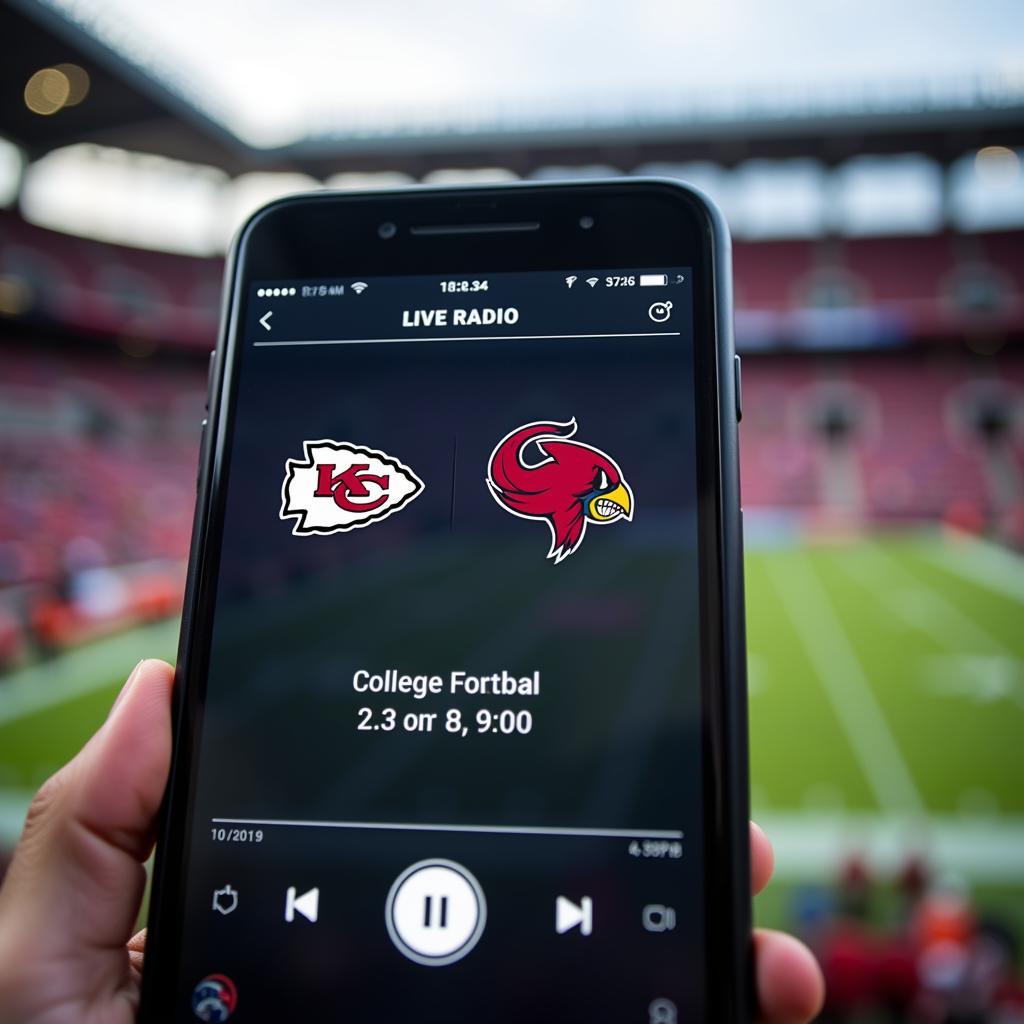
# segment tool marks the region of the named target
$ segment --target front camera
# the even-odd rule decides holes
[[[586,215],[580,218],[579,223],[580,228],[586,230],[593,228],[595,221],[593,216]]]
[[[397,233],[397,227],[395,223],[391,222],[383,222],[378,229],[378,234],[381,239],[386,240],[394,238]]]

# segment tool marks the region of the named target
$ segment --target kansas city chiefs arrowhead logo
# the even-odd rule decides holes
[[[551,543],[547,556],[559,564],[582,544],[588,522],[603,526],[621,519],[631,521],[634,506],[632,493],[616,463],[597,448],[569,439],[577,432],[576,420],[567,423],[539,422],[527,424],[512,431],[496,445],[490,457],[487,482],[497,503],[515,516],[546,521],[551,534]]]
[[[305,459],[288,459],[282,490],[281,520],[295,518],[292,533],[297,536],[342,532],[366,526],[386,518],[406,505],[424,490],[424,483],[408,466],[385,453],[344,442],[320,440],[304,442]]]

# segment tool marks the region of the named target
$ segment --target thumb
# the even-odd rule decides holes
[[[70,1019],[84,1019],[120,993],[130,994],[122,1013],[127,1015],[135,990],[125,946],[136,920],[145,880],[142,864],[152,849],[154,822],[168,777],[171,741],[170,696],[174,672],[162,661],[142,661],[134,670],[103,726],[72,761],[46,782],[34,799],[0,895],[0,1008],[4,1019],[28,1019],[49,1008],[60,1020],[62,1006]]]

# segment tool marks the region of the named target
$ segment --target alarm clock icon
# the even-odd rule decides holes
[[[656,323],[664,323],[670,318],[673,305],[672,301],[659,301],[652,304],[649,308],[648,312],[650,319]]]

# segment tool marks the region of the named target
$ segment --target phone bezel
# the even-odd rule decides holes
[[[367,193],[315,193],[278,200],[254,214],[238,234],[227,262],[220,338],[216,351],[198,483],[197,501],[176,678],[172,767],[161,818],[153,881],[140,1021],[170,1020],[171,1010],[159,1000],[175,982],[180,941],[185,852],[188,848],[193,773],[201,732],[206,667],[226,489],[239,350],[250,282],[262,280],[415,274],[459,274],[643,266],[694,267],[694,327],[698,466],[704,789],[704,843],[708,1020],[751,1020],[753,1003],[748,827],[745,649],[729,239],[717,208],[697,191],[672,180],[633,179],[466,188],[423,188]],[[471,227],[471,232],[411,233],[416,225]],[[537,223],[532,230],[488,231],[481,227]],[[397,225],[393,236],[378,231],[385,222]]]

